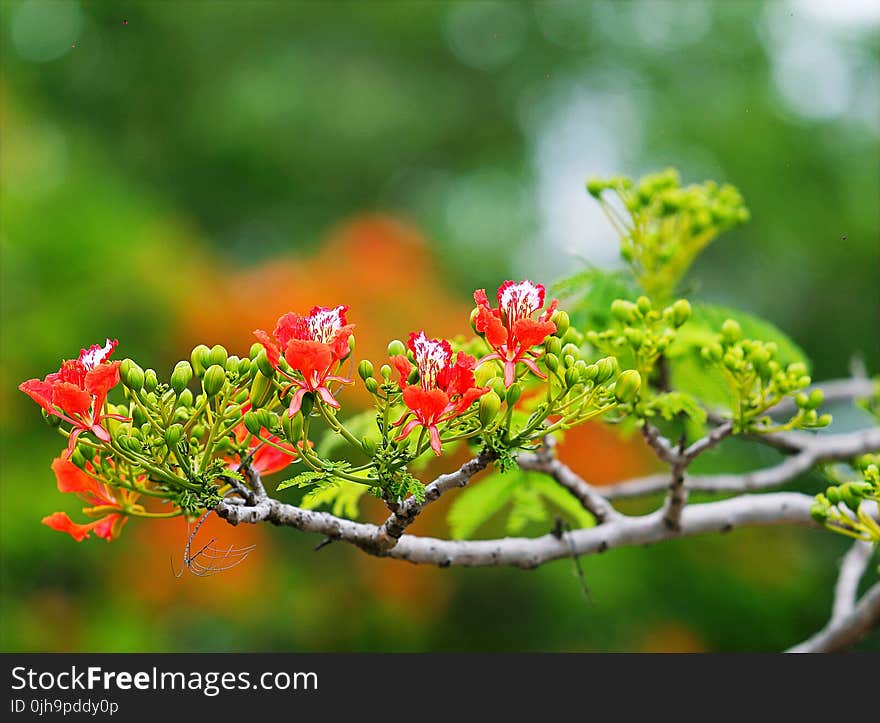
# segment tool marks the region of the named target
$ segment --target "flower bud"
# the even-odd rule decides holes
[[[642,330],[637,328],[627,327],[624,331],[624,336],[633,348],[637,349],[641,347],[644,341],[644,334]]]
[[[827,488],[825,493],[829,502],[833,505],[839,504],[841,500],[841,496],[839,488],[835,486]]]
[[[479,407],[479,419],[483,428],[488,427],[495,418],[500,410],[501,404],[501,398],[493,391],[489,391],[480,398]]]
[[[825,507],[821,503],[817,502],[810,507],[810,515],[818,524],[824,524],[828,517],[828,513]]]
[[[496,374],[496,370],[491,363],[484,363],[475,370],[475,382],[477,386],[485,387]]]
[[[842,500],[851,511],[858,512],[861,501],[861,496],[860,491],[856,485],[848,482],[840,486],[840,495]]]
[[[366,381],[368,379],[373,377],[374,373],[374,368],[372,363],[368,360],[362,360],[358,366],[358,373],[362,380]]]
[[[179,395],[177,400],[178,406],[187,407],[192,406],[193,400],[193,396],[192,391],[185,387]]]
[[[602,179],[593,177],[587,180],[586,185],[586,189],[589,194],[596,199],[600,198],[601,194],[608,186],[606,182]]]
[[[361,441],[361,445],[365,454],[370,458],[374,457],[378,450],[378,446],[376,441],[369,437],[363,437]]]
[[[197,376],[201,377],[207,368],[211,363],[210,359],[211,351],[206,345],[200,344],[193,348],[191,355],[191,361],[194,372]]]
[[[83,469],[86,465],[86,461],[84,457],[77,447],[70,456],[70,461],[76,466]]]
[[[651,311],[652,305],[650,299],[646,296],[643,295],[638,298],[636,302],[636,305],[639,311],[644,315]]]
[[[567,356],[570,356],[576,359],[580,357],[580,351],[577,346],[571,343],[566,343],[563,347],[561,351],[561,355],[563,359]]]
[[[582,374],[583,381],[588,382],[596,380],[599,375],[599,368],[597,364],[590,364],[585,367]]]
[[[580,375],[577,369],[572,365],[568,365],[569,367],[566,371],[564,376],[566,387],[570,388],[574,386],[579,383],[580,379]]]
[[[672,318],[674,326],[679,327],[688,321],[692,313],[692,309],[690,303],[685,299],[679,299],[672,305]]]
[[[277,415],[265,408],[262,408],[256,412],[257,417],[262,427],[270,431],[276,428],[280,424]]]
[[[297,413],[292,417],[285,411],[281,416],[281,426],[286,438],[290,443],[295,444],[302,440],[302,436],[304,420],[302,413]]]
[[[247,358],[241,358],[238,363],[236,370],[240,378],[245,378],[249,376],[251,372],[251,366],[252,368],[251,360]]]
[[[139,406],[134,406],[131,414],[133,423],[135,427],[139,427],[146,423],[147,419],[143,411]]]
[[[570,327],[570,319],[568,313],[563,310],[558,310],[552,316],[551,321],[555,324],[556,328],[555,335],[560,338],[564,336]]]
[[[217,344],[210,349],[209,360],[210,362],[208,366],[216,365],[224,367],[228,358],[228,353],[224,346]]]
[[[817,418],[815,425],[817,427],[825,427],[831,424],[833,419],[831,414],[822,414]]]
[[[310,415],[314,407],[315,399],[314,393],[309,392],[304,395],[302,400],[301,409],[303,416],[307,416]]]
[[[238,365],[241,360],[237,355],[230,355],[227,359],[224,365],[227,371],[237,373],[238,369]]]
[[[507,391],[506,398],[507,405],[510,407],[514,406],[520,398],[522,393],[522,386],[518,382],[514,382]]]
[[[250,396],[252,407],[257,410],[268,401],[273,388],[272,380],[261,372],[258,372],[255,376],[250,389]]]
[[[392,357],[400,355],[406,355],[406,348],[403,342],[395,339],[391,341],[388,345],[387,350],[388,355]]]
[[[44,409],[41,410],[43,419],[50,428],[58,427],[62,421],[60,417],[54,414],[50,414]]]
[[[365,380],[364,383],[367,390],[372,394],[376,394],[379,388],[378,383],[375,379],[371,377]]]
[[[547,352],[554,354],[557,356],[561,355],[562,345],[560,338],[555,336],[550,336],[547,345]]]
[[[274,368],[269,360],[265,350],[261,350],[257,356],[255,361],[256,365],[260,372],[262,374],[267,377],[272,378],[275,372]]]
[[[479,308],[475,308],[471,311],[469,319],[470,325],[475,334],[481,334],[484,332],[479,332],[476,325],[476,320],[479,314]]]
[[[166,429],[164,437],[165,442],[169,449],[175,449],[183,437],[183,426],[178,423],[170,426]]]
[[[187,386],[191,380],[193,375],[193,370],[189,362],[183,361],[179,361],[175,366],[170,378],[170,386],[178,396]]]
[[[613,317],[624,323],[631,323],[636,319],[637,306],[631,302],[623,299],[615,299],[611,305],[611,313]]]
[[[728,344],[733,344],[741,338],[742,332],[740,325],[734,319],[728,319],[722,324],[721,332],[723,340]]]
[[[154,369],[147,369],[144,373],[144,389],[149,393],[155,391],[158,385],[158,380],[156,372]]]
[[[546,366],[549,371],[554,372],[559,368],[559,358],[554,354],[545,354],[544,361]]]
[[[145,377],[143,369],[133,360],[127,358],[122,361],[119,367],[120,378],[124,386],[136,392],[140,391],[143,387]]]
[[[490,381],[489,385],[494,392],[499,396],[499,398],[505,399],[507,394],[507,389],[502,378],[496,377]]]
[[[207,431],[206,426],[199,424],[192,429],[192,435],[197,441],[203,438]]]
[[[810,409],[816,409],[822,405],[824,401],[824,392],[820,389],[815,389],[810,392],[808,400]]]
[[[628,403],[634,401],[639,391],[641,383],[641,378],[637,370],[626,370],[620,374],[615,384],[614,389],[615,398],[622,403]]]
[[[387,363],[380,368],[380,373],[383,379],[386,383],[390,382],[392,374],[392,369]]]
[[[93,446],[80,443],[76,448],[82,455],[85,460],[91,462],[94,458],[96,454],[96,450]]]
[[[218,364],[212,364],[206,371],[202,382],[205,393],[209,398],[216,396],[222,389],[225,383],[226,379],[225,369]]]
[[[254,342],[251,346],[249,350],[249,359],[253,361],[258,356],[260,352],[266,350],[263,344],[259,342]]]
[[[604,357],[597,362],[598,372],[596,380],[599,385],[610,379],[614,375],[616,364],[613,357]]]

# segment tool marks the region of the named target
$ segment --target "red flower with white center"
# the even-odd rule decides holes
[[[458,352],[454,359],[450,344],[444,340],[428,339],[423,331],[410,334],[408,345],[414,356],[416,368],[419,374],[419,383],[411,385],[406,383],[412,367],[408,358],[402,355],[391,357],[391,362],[399,373],[403,400],[409,410],[393,426],[404,425],[396,441],[406,438],[416,426],[421,426],[429,432],[431,447],[437,456],[441,454],[441,441],[438,425],[457,417],[470,407],[473,402],[490,389],[475,386],[474,370],[476,363],[475,358],[463,352]]]
[[[69,534],[78,542],[88,538],[91,531],[98,537],[109,541],[117,537],[127,519],[120,502],[111,488],[95,480],[89,473],[95,474],[95,468],[91,462],[87,463],[84,471],[65,458],[59,457],[52,462],[52,468],[56,476],[59,492],[75,494],[89,506],[83,508],[83,513],[90,517],[99,518],[87,524],[74,523],[66,513],[56,512],[43,518],[42,523],[55,530]],[[131,503],[137,498],[137,494],[133,492]]]
[[[74,449],[78,436],[83,432],[92,432],[101,442],[110,442],[110,435],[101,423],[106,417],[128,421],[125,417],[103,414],[103,408],[108,393],[119,381],[119,361],[107,361],[119,342],[107,338],[105,346],[95,345],[81,351],[77,360],[64,360],[59,371],[48,375],[44,380],[32,379],[19,385],[19,389],[36,401],[47,413],[57,416],[73,426],[69,439],[68,456]]]
[[[253,333],[265,347],[269,361],[277,371],[291,381],[284,393],[292,388],[296,390],[291,398],[289,413],[293,417],[299,410],[305,393],[313,392],[325,403],[337,409],[340,405],[327,386],[328,382],[351,383],[351,379],[330,373],[349,353],[349,340],[355,326],[346,322],[347,306],[325,307],[315,306],[306,317],[290,312],[280,317],[272,336],[262,330],[257,330]],[[282,355],[291,368],[300,374],[301,378],[286,372],[279,364]]]
[[[485,289],[477,290],[474,294],[477,310],[475,324],[477,331],[484,335],[493,352],[481,359],[478,365],[493,360],[500,361],[503,365],[505,386],[510,387],[516,379],[516,365],[521,362],[540,378],[547,378],[536,365],[533,359],[539,355],[531,349],[544,342],[548,335],[556,331],[556,325],[550,320],[559,303],[554,299],[536,321],[532,316],[544,307],[545,287],[527,280],[518,282],[507,280],[497,290],[498,307],[491,309]]]

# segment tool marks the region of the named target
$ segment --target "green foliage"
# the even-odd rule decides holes
[[[359,500],[370,489],[365,485],[345,480],[337,480],[332,484],[312,489],[305,494],[300,503],[301,508],[312,510],[327,506],[334,515],[355,519],[359,516]]]
[[[729,184],[719,185],[712,181],[682,187],[677,170],[667,169],[661,172],[645,176],[637,181],[619,176],[606,179],[591,179],[587,184],[588,192],[597,199],[620,236],[621,252],[639,286],[650,296],[663,302],[671,298],[678,284],[700,251],[723,231],[748,221],[749,215],[739,191]],[[606,191],[616,197],[617,204],[609,203],[605,196]]]
[[[461,491],[451,506],[448,518],[452,536],[457,539],[472,537],[477,530],[502,510],[507,509],[507,517],[505,529],[508,534],[519,534],[531,523],[549,522],[552,512],[558,513],[576,529],[594,525],[594,519],[573,495],[549,477],[536,473],[520,471],[508,474],[493,474]]]
[[[612,324],[611,304],[616,298],[634,302],[638,298],[639,293],[634,281],[627,272],[588,268],[577,272],[573,275],[557,282],[553,287],[553,292],[568,309],[573,326],[586,331],[607,329]]]

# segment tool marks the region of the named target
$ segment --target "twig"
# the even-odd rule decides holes
[[[802,643],[791,648],[786,652],[795,653],[806,653],[833,652],[843,650],[851,646],[860,640],[874,628],[880,624],[880,582],[873,585],[863,596],[850,613],[837,619],[832,618],[825,628]]]

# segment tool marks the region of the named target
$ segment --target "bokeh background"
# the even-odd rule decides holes
[[[434,570],[374,559],[338,544],[313,553],[318,538],[285,530],[214,525],[208,533],[224,544],[257,544],[256,552],[235,571],[209,578],[177,577],[186,533],[181,520],[130,525],[112,546],[95,539],[79,544],[38,524],[44,513],[78,507],[56,491],[49,463],[61,445],[16,386],[107,335],[120,338],[120,353],[165,372],[197,342],[218,343],[245,354],[256,326],[269,327],[281,311],[349,302],[362,354],[378,357],[389,339],[425,325],[436,335],[466,330],[470,291],[523,275],[548,283],[586,264],[617,265],[615,236],[582,188],[591,173],[640,173],[675,164],[688,182],[712,178],[737,184],[752,210],[753,222],[717,241],[700,259],[689,280],[698,296],[760,314],[787,330],[812,358],[816,379],[844,376],[854,356],[875,372],[880,368],[880,211],[880,4],[872,0],[552,2],[118,2],[2,1],[2,374],[1,647],[5,650],[167,651],[224,650],[779,650],[823,626],[844,538],[813,531],[757,530],[616,551],[582,561],[593,602],[585,600],[570,560],[533,570]],[[567,441],[571,465],[598,484],[649,470],[653,461],[639,445],[594,426]],[[734,444],[713,455],[704,469],[740,469],[774,461],[771,451],[751,452]],[[445,535],[445,501],[418,520],[415,532]],[[809,475],[791,487],[816,492],[822,480]],[[861,647],[880,649],[877,634]],[[842,425],[859,423],[844,411]]]

